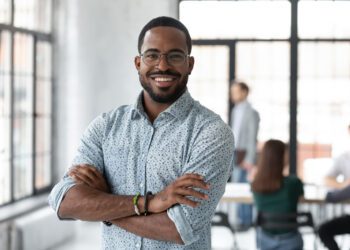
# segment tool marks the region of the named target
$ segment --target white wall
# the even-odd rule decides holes
[[[61,176],[64,170],[68,167],[73,156],[82,133],[92,119],[102,112],[110,110],[120,105],[134,103],[137,96],[141,89],[133,62],[137,51],[137,38],[142,27],[151,19],[157,16],[164,15],[178,17],[178,0],[55,0],[54,5],[54,71],[54,135],[53,139],[54,153],[53,160],[56,178]]]

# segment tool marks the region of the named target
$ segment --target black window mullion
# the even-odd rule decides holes
[[[231,89],[231,81],[235,79],[236,77],[236,42],[234,39],[229,45],[229,51],[230,55],[229,56],[229,75],[228,94],[228,103],[229,109],[228,116],[228,121],[231,126],[231,110],[233,106],[233,104],[231,101],[231,96],[230,98],[231,93],[229,92],[231,92],[230,87]]]
[[[32,143],[32,186],[33,194],[36,194],[36,190],[35,186],[36,180],[36,120],[37,116],[36,111],[37,110],[36,103],[36,95],[37,75],[37,67],[36,63],[37,53],[37,43],[38,41],[35,35],[33,38],[33,57],[32,68],[33,66],[32,73],[33,71],[32,79],[33,83],[32,87],[33,95],[33,103],[32,108],[33,106],[32,115],[32,134],[33,138]]]
[[[290,173],[297,174],[297,156],[298,158],[297,151],[297,87],[298,65],[298,0],[294,1],[291,1],[291,26],[290,49],[290,132],[289,130],[290,138],[290,145],[289,150],[290,158],[289,156],[290,162]]]
[[[11,183],[9,189],[10,187],[10,202],[11,204],[14,200],[14,192],[15,186],[14,179],[14,140],[13,142],[14,134],[14,130],[13,132],[14,124],[14,41],[14,32],[11,32],[10,35],[10,88],[10,139],[10,150],[9,154],[10,166],[10,177]]]

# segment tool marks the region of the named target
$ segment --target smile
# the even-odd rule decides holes
[[[174,78],[166,77],[158,77],[154,78],[155,81],[160,82],[169,82],[174,80]]]

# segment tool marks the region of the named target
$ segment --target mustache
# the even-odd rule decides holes
[[[167,71],[155,71],[147,73],[148,78],[149,77],[153,75],[169,75],[177,77],[180,77],[181,75],[181,74],[175,71],[169,70],[165,70]]]

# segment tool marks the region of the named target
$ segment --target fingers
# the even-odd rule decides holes
[[[200,203],[191,200],[183,196],[178,196],[177,198],[177,202],[180,204],[182,204],[190,206],[194,208],[198,206],[199,204]]]
[[[191,188],[183,188],[178,191],[178,194],[181,194],[183,196],[189,196],[200,199],[204,200],[208,200],[209,198],[209,196],[208,195],[195,190]]]
[[[69,176],[70,176],[77,182],[82,182],[90,186],[93,184],[93,180],[87,175],[76,170],[71,170],[69,174]]]
[[[174,184],[177,187],[194,187],[203,189],[208,190],[210,187],[210,185],[205,182],[203,177],[199,175],[195,174],[186,174],[175,181]]]
[[[99,178],[103,178],[102,176],[96,168],[92,166],[85,164],[81,164],[83,165],[77,165],[72,168],[68,173],[68,175],[72,177],[74,179],[78,179],[89,185],[91,185],[95,180]],[[74,177],[78,177],[79,178],[74,178]]]

